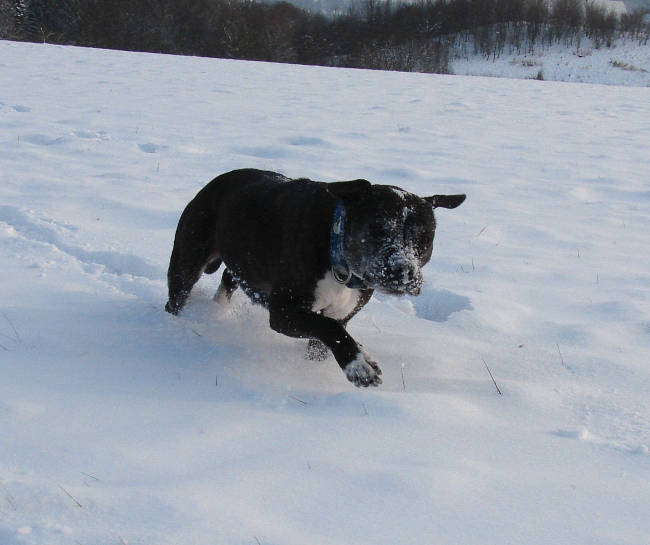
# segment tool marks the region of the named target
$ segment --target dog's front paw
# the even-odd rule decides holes
[[[344,371],[349,381],[358,387],[365,387],[372,386],[376,387],[383,382],[379,376],[382,372],[377,363],[362,347],[356,358],[345,367]]]

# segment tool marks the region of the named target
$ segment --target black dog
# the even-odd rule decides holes
[[[183,307],[192,288],[203,273],[212,274],[224,263],[226,267],[215,300],[228,300],[239,286],[252,300],[269,308],[271,329],[289,336],[310,339],[308,350],[312,359],[323,359],[330,350],[350,381],[357,386],[378,386],[381,372],[375,360],[345,331],[346,324],[370,299],[374,289],[390,294],[419,295],[423,279],[421,269],[430,259],[436,224],[433,208],[457,208],[465,199],[465,195],[438,195],[422,198],[392,186],[374,185],[365,180],[325,183],[302,179],[292,180],[273,172],[245,169],[222,174],[206,185],[186,207],[178,224],[168,272],[169,299],[165,309],[176,316]]]

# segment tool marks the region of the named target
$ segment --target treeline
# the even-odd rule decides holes
[[[0,37],[14,39],[115,49],[279,62],[443,73],[449,71],[450,57],[456,50],[496,57],[506,50],[525,52],[557,42],[578,45],[583,37],[589,37],[596,47],[611,45],[615,37],[626,36],[646,44],[650,36],[650,24],[646,13],[640,10],[618,16],[591,0],[496,0],[420,0],[413,3],[394,3],[389,0],[360,0],[345,12],[327,16],[299,8],[287,2],[267,3],[256,0],[0,0]]]

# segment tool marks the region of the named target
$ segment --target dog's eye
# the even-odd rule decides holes
[[[433,237],[428,233],[422,233],[419,238],[422,245],[427,246],[432,243]]]

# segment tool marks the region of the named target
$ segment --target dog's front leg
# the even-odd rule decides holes
[[[377,386],[383,382],[380,377],[381,371],[377,363],[349,334],[339,321],[305,309],[289,299],[272,298],[269,305],[270,319],[270,325],[273,330],[291,337],[318,339],[329,348],[350,382],[354,383],[357,387]]]

